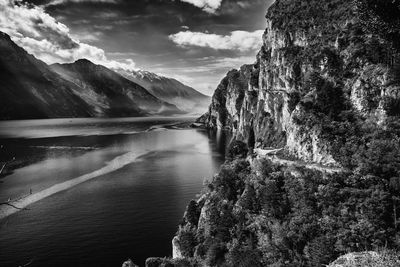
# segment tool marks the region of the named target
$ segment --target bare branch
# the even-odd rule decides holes
[[[4,163],[0,171],[0,175],[1,175],[3,171],[7,164],[7,163],[8,162]]]
[[[19,210],[30,210],[27,208],[20,208],[14,205],[9,202],[0,202],[0,205],[7,205]]]
[[[18,266],[20,267],[23,267],[28,266],[32,264],[34,260],[34,258],[32,259],[27,263],[23,265]]]
[[[1,175],[5,168],[7,164],[15,160],[15,157],[12,158],[12,159],[7,162],[5,162],[0,170],[0,175]]]

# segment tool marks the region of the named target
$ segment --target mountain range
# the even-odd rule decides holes
[[[175,105],[182,110],[184,110],[193,114],[201,114],[208,109],[208,105],[210,104],[211,98],[182,83],[175,79],[161,76],[151,72],[139,70],[140,71],[135,71],[115,70],[126,78],[140,85],[148,90],[153,95],[162,100]]]
[[[29,119],[67,117],[115,117],[186,114],[193,111],[194,107],[205,107],[209,98],[173,79],[162,77],[149,72],[132,72],[122,75],[103,66],[95,64],[86,59],[81,59],[69,64],[58,64],[48,65],[33,56],[13,42],[7,34],[0,32],[0,119]],[[180,99],[188,105],[174,105],[174,99]],[[159,77],[153,85],[151,77]],[[147,75],[138,75],[143,73]]]

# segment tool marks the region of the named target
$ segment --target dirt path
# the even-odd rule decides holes
[[[304,167],[308,169],[315,170],[326,173],[331,174],[343,172],[344,170],[343,168],[331,166],[328,166],[316,163],[312,163],[300,161],[294,161],[280,158],[278,155],[283,149],[284,148],[279,148],[281,149],[254,149],[254,153],[255,153],[257,158],[265,158],[270,160],[274,163],[287,166],[300,167]]]

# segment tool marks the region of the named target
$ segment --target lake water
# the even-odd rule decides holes
[[[200,192],[205,178],[210,179],[218,170],[224,160],[225,136],[198,129],[174,129],[176,123],[190,121],[192,118],[127,118],[122,119],[62,119],[0,122],[0,161],[7,161],[15,157],[4,176],[0,180],[0,202],[25,196],[32,201],[27,210],[20,211],[0,220],[0,266],[18,266],[29,263],[33,266],[121,266],[123,261],[130,258],[142,267],[147,256],[171,256],[171,242],[188,202]]]

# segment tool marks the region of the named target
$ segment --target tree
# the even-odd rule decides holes
[[[233,140],[235,141],[232,141],[228,148],[228,150],[227,157],[231,159],[238,158],[245,158],[248,152],[248,148],[247,144],[243,142],[238,140]]]
[[[393,209],[394,229],[397,230],[398,221],[397,220],[397,214],[398,204],[400,200],[400,177],[392,177],[390,180],[390,189],[392,194],[393,208]]]
[[[384,39],[392,43],[395,49],[400,50],[400,0],[355,0],[357,11],[361,22],[365,30],[372,33],[376,34],[380,36]]]
[[[194,233],[189,229],[187,229],[181,228],[178,233],[179,242],[182,253],[184,257],[193,257],[194,249],[197,243],[196,242],[196,237]]]
[[[186,211],[186,217],[187,221],[193,225],[197,226],[200,214],[200,212],[196,201],[195,200],[191,200],[189,203],[189,204]]]
[[[263,266],[261,259],[262,259],[260,251],[253,247],[248,245],[249,244],[241,244],[236,240],[234,240],[232,246],[229,251],[226,257],[227,257],[227,261],[229,264],[229,266],[242,267],[246,267],[250,266],[255,267],[259,267]]]

